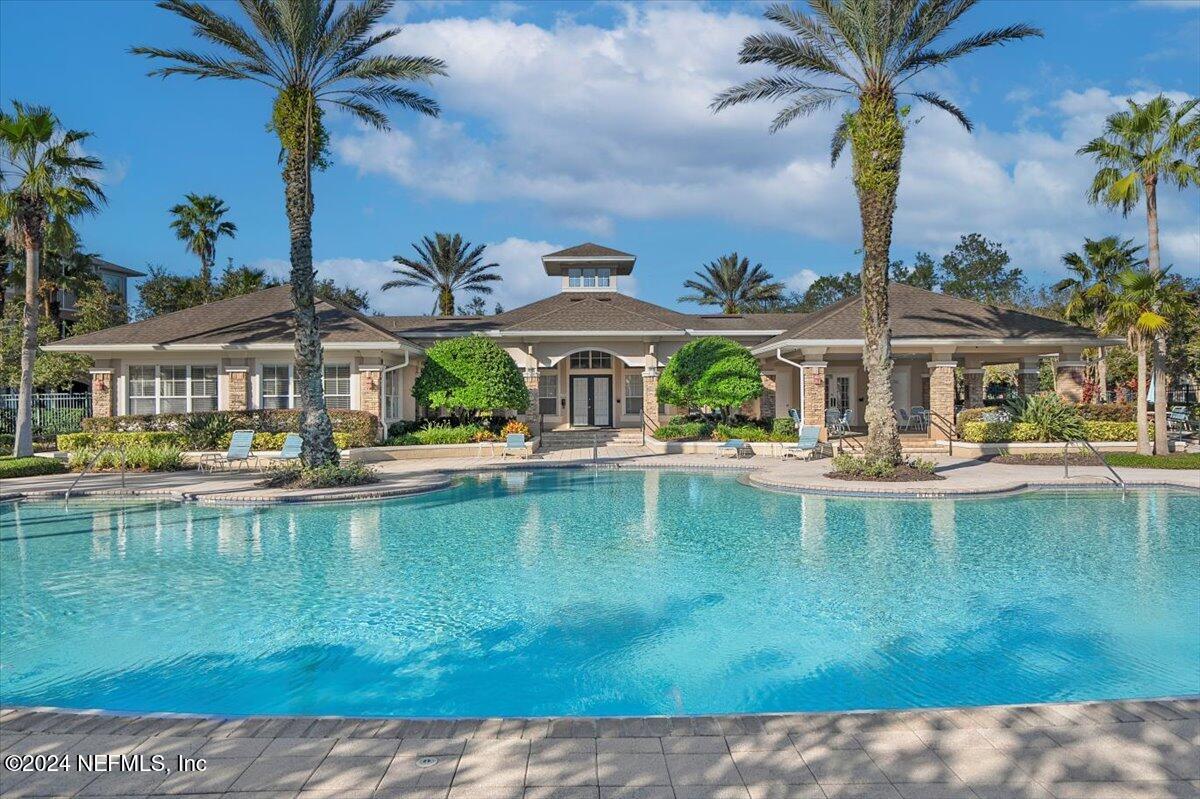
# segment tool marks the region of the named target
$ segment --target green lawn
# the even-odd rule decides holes
[[[1105,453],[1105,459],[1108,464],[1115,467],[1132,468],[1189,469],[1200,469],[1200,453],[1175,453],[1167,455],[1141,455],[1133,453]]]
[[[58,474],[68,471],[66,464],[52,458],[34,457],[25,457],[17,458],[10,456],[1,456],[0,461],[0,480],[39,475]]]

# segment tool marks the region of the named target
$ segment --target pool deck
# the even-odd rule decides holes
[[[448,487],[457,475],[484,470],[587,467],[618,468],[660,468],[702,471],[731,469],[746,472],[748,483],[766,489],[828,494],[904,497],[942,497],[996,495],[1031,489],[1056,487],[1115,488],[1111,473],[1102,466],[1071,466],[1066,478],[1061,466],[1006,465],[983,460],[933,455],[941,481],[890,483],[835,480],[824,477],[831,467],[828,457],[811,461],[783,461],[763,455],[739,459],[685,454],[660,455],[639,447],[601,447],[594,461],[591,449],[550,451],[525,460],[485,457],[373,462],[381,482],[366,486],[310,490],[263,489],[257,486],[259,475],[247,473],[127,473],[124,489],[118,473],[84,474],[72,496],[143,496],[212,503],[278,503],[375,499],[416,494]],[[0,498],[60,498],[76,479],[74,473],[5,480],[0,486]],[[1200,470],[1117,469],[1128,486],[1167,486],[1200,490]]]
[[[148,716],[14,709],[0,710],[0,794],[10,798],[47,796],[204,797],[235,799],[827,799],[1150,799],[1200,796],[1200,698],[880,712],[686,717],[415,720],[312,717],[258,717]],[[162,755],[172,772],[74,769],[60,773],[11,771],[9,758],[41,755]],[[204,771],[175,770],[176,756],[205,760]]]

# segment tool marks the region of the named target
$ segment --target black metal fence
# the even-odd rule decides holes
[[[32,427],[34,436],[46,436],[80,431],[82,420],[91,414],[91,393],[34,393],[33,398]],[[18,404],[18,395],[14,393],[0,394],[0,434],[7,434],[11,435],[15,433]]]

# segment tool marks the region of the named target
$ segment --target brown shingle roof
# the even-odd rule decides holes
[[[53,349],[68,350],[73,346],[203,344],[222,345],[226,344],[245,345],[256,343],[289,342],[293,339],[294,318],[289,286],[287,284],[162,315],[129,324],[64,339],[54,343]],[[388,343],[403,340],[373,320],[336,303],[319,299],[316,304],[323,342]]]
[[[1088,330],[1034,314],[959,298],[893,282],[889,287],[890,318],[893,338],[978,338],[1077,339],[1082,342],[1095,340],[1095,334]],[[854,296],[809,315],[790,330],[758,346],[765,347],[795,339],[812,340],[853,340],[862,338],[862,297]]]
[[[547,259],[574,257],[618,257],[635,258],[632,254],[627,253],[611,248],[593,243],[587,242],[542,256]]]

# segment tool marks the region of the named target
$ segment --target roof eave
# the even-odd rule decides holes
[[[1024,336],[1016,337],[892,337],[892,345],[941,347],[956,346],[1066,346],[1087,348],[1123,344],[1124,339],[1095,337],[1086,338],[1063,336]],[[753,354],[762,354],[778,349],[827,346],[862,346],[864,342],[862,338],[852,339],[791,338],[780,341],[769,341],[751,348]]]
[[[290,342],[224,343],[218,342],[202,343],[146,344],[72,344],[67,340],[46,344],[41,348],[48,351],[65,352],[187,352],[263,350],[294,350],[294,344]],[[425,351],[413,342],[396,341],[326,342],[322,344],[322,349],[339,351],[368,349],[399,350],[407,351],[413,354],[421,354]]]

